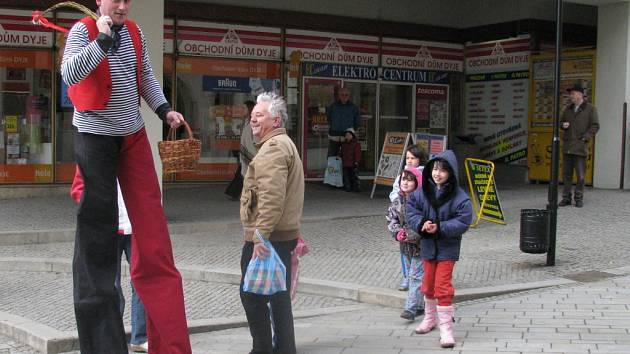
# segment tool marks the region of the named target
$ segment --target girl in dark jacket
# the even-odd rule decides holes
[[[420,334],[427,333],[439,324],[440,332],[440,343],[443,348],[452,348],[455,343],[453,335],[453,320],[454,310],[452,304],[454,289],[452,285],[452,276],[455,263],[459,257],[462,236],[471,224],[473,212],[471,202],[467,194],[458,186],[458,173],[456,157],[452,151],[448,150],[439,154],[427,163],[423,172],[422,188],[417,189],[408,199],[406,211],[409,227],[417,231],[421,237],[421,255],[423,260],[424,274],[422,290],[425,296],[425,317],[415,331]]]

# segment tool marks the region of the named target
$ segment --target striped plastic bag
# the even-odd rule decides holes
[[[286,276],[286,267],[282,262],[278,254],[268,240],[263,239],[264,244],[270,251],[270,255],[263,259],[258,257],[252,258],[249,262],[244,279],[243,288],[243,292],[249,292],[261,295],[272,295],[278,292],[287,291]]]

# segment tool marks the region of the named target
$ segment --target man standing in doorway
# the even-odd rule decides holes
[[[588,143],[595,135],[599,129],[598,115],[595,107],[589,103],[585,101],[583,87],[579,85],[575,85],[567,90],[570,95],[571,103],[564,111],[561,120],[561,127],[564,131],[563,140],[563,180],[564,186],[562,199],[559,204],[560,207],[571,205],[571,194],[573,175],[573,171],[575,170],[577,181],[573,197],[575,202],[575,206],[579,208],[583,207],[583,199],[585,179],[586,161],[588,154]]]
[[[327,117],[329,125],[329,131],[328,136],[329,140],[329,144],[327,156],[337,156],[342,143],[344,140],[345,133],[348,128],[353,128],[357,133],[361,122],[361,118],[359,108],[349,100],[350,96],[348,88],[344,87],[339,90],[339,100],[331,104],[327,109]]]
[[[286,104],[283,99],[272,93],[262,93],[257,98],[257,103],[251,114],[251,128],[259,149],[248,168],[241,197],[240,215],[244,230],[244,243],[241,260],[242,274],[240,289],[240,296],[245,311],[253,341],[253,348],[250,354],[295,354],[296,350],[290,293],[291,253],[297,244],[297,239],[300,233],[300,220],[302,215],[304,195],[304,181],[303,166],[296,147],[286,132],[285,127],[288,118]],[[243,291],[243,278],[250,260],[256,257],[266,258],[271,253],[261,239],[268,239],[286,267],[287,290],[267,296]],[[268,303],[270,303],[277,342],[273,348]]]
[[[175,267],[171,243],[161,202],[161,193],[148,138],[139,109],[140,96],[164,122],[174,128],[184,123],[183,115],[171,109],[153,73],[148,51],[143,33],[135,23],[127,19],[132,0],[96,0],[98,19],[84,18],[73,26],[68,36],[61,67],[62,78],[69,87],[69,95],[75,107],[73,121],[75,128],[75,156],[84,184],[84,190],[77,213],[77,224],[73,264],[74,304],[81,352],[93,354],[126,353],[128,349],[114,280],[117,268],[118,236],[117,177],[119,181],[134,233],[132,240],[131,278],[137,292],[145,306],[147,318],[148,349],[154,354],[191,354],[185,311],[181,275]]]

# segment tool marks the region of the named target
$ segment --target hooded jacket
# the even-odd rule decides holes
[[[341,145],[340,151],[340,155],[342,159],[342,168],[350,168],[357,167],[360,160],[361,152],[361,148],[353,128],[347,128],[346,133],[350,132],[352,135],[352,139],[349,141],[344,140]]]
[[[470,198],[458,183],[459,176],[457,160],[452,150],[447,150],[437,155],[427,163],[423,171],[423,178],[422,187],[417,189],[408,199],[406,209],[408,226],[417,231],[421,236],[421,258],[428,260],[459,260],[462,235],[468,230],[472,220],[473,210]],[[432,176],[433,165],[438,160],[442,160],[447,162],[449,166],[449,180],[438,190]],[[421,231],[422,226],[429,220],[437,224],[438,228],[436,234],[431,234]]]

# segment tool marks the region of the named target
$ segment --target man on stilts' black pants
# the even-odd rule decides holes
[[[117,268],[118,246],[117,226],[118,222],[117,188],[116,179],[119,153],[122,143],[122,137],[101,136],[92,134],[75,133],[75,154],[84,182],[90,186],[84,191],[91,194],[82,196],[78,211],[73,264],[73,273],[75,313],[82,353],[122,353],[128,351],[122,319],[119,309],[119,300],[115,285],[115,277]]]

